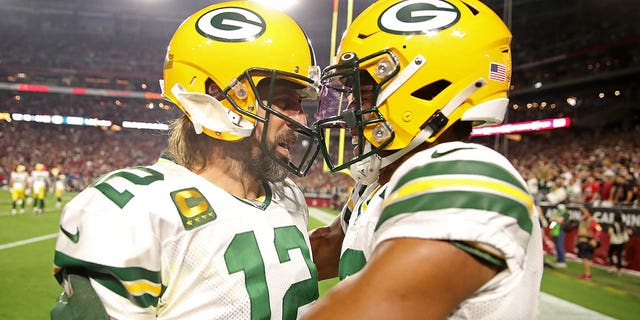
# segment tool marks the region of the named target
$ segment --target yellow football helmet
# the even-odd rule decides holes
[[[17,165],[16,170],[16,172],[22,172],[26,171],[26,167],[25,166],[20,164],[21,165]]]
[[[40,163],[36,163],[35,168],[34,166],[36,172],[37,171],[46,171],[46,166],[44,164]]]
[[[433,142],[448,128],[458,120],[472,121],[475,126],[501,123],[508,104],[507,94],[511,75],[510,32],[500,18],[488,7],[476,0],[382,0],[376,2],[362,12],[344,33],[336,58],[336,63],[323,71],[319,106],[315,126],[323,140],[323,155],[332,171],[337,171],[385,150],[402,150],[380,164],[385,166],[425,141]],[[336,163],[328,142],[334,135],[325,133],[338,128],[357,131],[358,138],[353,140],[358,146],[355,157],[343,163]],[[373,97],[367,98],[372,106],[363,108],[361,88],[372,84]]]
[[[249,1],[231,1],[211,5],[196,12],[185,20],[178,28],[170,41],[165,59],[163,78],[161,85],[164,97],[176,105],[191,119],[198,133],[203,132],[212,138],[229,141],[237,141],[250,135],[257,121],[262,122],[267,126],[269,116],[274,115],[285,120],[295,127],[299,134],[309,137],[316,136],[306,123],[300,123],[271,108],[272,88],[283,80],[294,84],[301,99],[317,98],[320,70],[316,63],[314,51],[306,34],[292,18],[280,11]],[[310,139],[311,143],[305,144],[308,149],[301,164],[285,163],[266,150],[272,158],[298,175],[306,171],[317,153],[317,139]],[[257,88],[263,78],[270,87],[269,94],[260,97]],[[221,91],[214,96],[205,94],[213,82]],[[258,106],[266,110],[266,116],[262,117],[257,114]]]

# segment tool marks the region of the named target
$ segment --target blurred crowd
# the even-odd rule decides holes
[[[131,129],[126,129],[117,132],[96,127],[63,126],[28,122],[8,122],[0,121],[0,184],[7,184],[10,173],[18,165],[24,165],[28,171],[32,171],[36,163],[43,163],[48,169],[59,168],[61,174],[67,175],[67,184],[71,190],[78,191],[84,188],[100,175],[119,168],[142,165],[148,165],[154,163],[166,145],[166,132]]]
[[[169,120],[175,118],[177,114],[169,104],[163,104],[159,101],[149,101],[142,99],[109,97],[72,95],[6,91],[0,91],[0,112],[39,115],[59,115],[110,120],[120,122],[125,120],[132,121],[149,122],[153,123],[158,122],[165,123]]]
[[[112,35],[104,34],[99,35],[82,33],[69,37],[68,33],[36,33],[22,34],[18,32],[7,34],[0,46],[0,76],[5,82],[32,83],[63,86],[97,88],[108,88],[116,90],[132,90],[160,92],[158,81],[161,77],[165,50],[167,39],[142,36],[129,36],[125,34]]]
[[[640,189],[638,183],[640,176],[640,125],[624,130],[613,128],[605,130],[585,130],[563,129],[536,135],[529,134],[520,142],[510,144],[509,157],[516,167],[526,179],[530,190],[537,200],[556,204],[560,202],[598,206],[639,206]]]

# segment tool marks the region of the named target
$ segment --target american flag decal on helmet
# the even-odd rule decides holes
[[[489,79],[492,80],[496,81],[505,82],[506,80],[506,66],[502,64],[491,62],[490,64]]]

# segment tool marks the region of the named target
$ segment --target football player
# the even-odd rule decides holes
[[[34,171],[31,172],[32,189],[33,205],[33,213],[36,215],[42,215],[44,211],[45,203],[45,198],[47,190],[49,183],[50,175],[45,165],[41,163],[37,163],[34,167]]]
[[[62,196],[64,193],[66,186],[66,175],[61,173],[61,169],[58,167],[50,169],[52,174],[54,182],[54,195],[56,199],[56,208],[60,208],[62,205]]]
[[[10,177],[9,185],[11,189],[12,207],[12,215],[17,214],[19,206],[19,213],[23,215],[26,202],[26,196],[25,191],[28,187],[28,173],[25,166],[20,164],[21,165],[17,165],[15,171],[11,172]]]
[[[233,1],[211,5],[191,15],[177,29],[168,46],[161,85],[165,96],[185,114],[171,124],[168,149],[156,164],[119,170],[106,174],[65,205],[61,219],[54,261],[55,278],[66,288],[52,311],[53,318],[115,319],[296,319],[318,296],[317,271],[312,261],[307,231],[308,211],[302,192],[288,177],[289,173],[304,175],[318,151],[318,142],[307,122],[301,103],[301,99],[316,98],[319,78],[314,53],[306,35],[296,22],[284,13],[247,1]],[[302,150],[298,158],[293,149]]]
[[[310,237],[320,279],[339,276],[342,280],[315,304],[303,318],[362,319],[535,319],[543,265],[542,240],[536,211],[525,182],[508,160],[494,150],[468,141],[473,126],[501,123],[506,111],[511,70],[510,31],[492,10],[476,0],[383,0],[374,3],[357,17],[343,35],[335,64],[323,71],[317,127],[324,142],[323,154],[328,165],[334,172],[348,168],[358,183],[345,208],[332,224],[314,231]],[[341,164],[334,161],[328,141],[339,135],[341,129],[350,132],[354,145],[353,158]]]

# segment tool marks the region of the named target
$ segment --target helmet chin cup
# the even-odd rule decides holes
[[[359,161],[352,164],[349,168],[351,174],[355,181],[362,184],[366,185],[370,185],[378,180],[380,170],[382,166],[382,159],[376,154],[372,154],[372,155]],[[366,142],[367,148],[370,148],[370,143]]]

